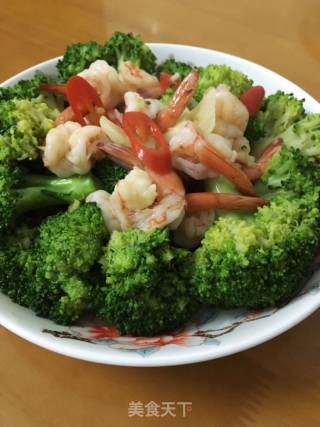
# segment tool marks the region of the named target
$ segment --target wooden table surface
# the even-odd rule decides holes
[[[95,426],[93,427],[160,425],[215,427],[244,426],[320,426],[320,317],[317,311],[308,319],[290,331],[266,344],[230,357],[196,365],[156,369],[123,368],[97,365],[70,359],[44,350],[22,340],[0,327],[0,427]],[[316,0],[269,0],[264,2],[245,0],[232,1],[228,0],[162,0],[156,3],[145,0],[124,1],[92,0],[44,1],[0,0],[0,81],[29,66],[62,53],[66,44],[93,39],[103,41],[116,30],[131,31],[140,34],[145,41],[184,43],[212,48],[244,57],[269,67],[299,84],[316,98],[320,99],[320,2]],[[128,405],[131,400],[147,403],[151,401],[191,401],[193,410],[185,417],[142,418],[128,417]]]

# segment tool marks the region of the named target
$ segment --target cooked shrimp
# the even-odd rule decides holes
[[[99,126],[87,126],[81,127],[80,124],[73,122],[67,122],[50,130],[47,135],[44,149],[43,158],[44,165],[53,173],[60,177],[68,177],[75,174],[87,174],[90,170],[96,158],[101,157],[101,153],[97,146],[92,142],[97,141],[108,140]]]
[[[199,163],[207,168],[208,178],[211,172],[221,174],[231,181],[240,189],[247,194],[254,195],[255,191],[250,181],[241,168],[225,157],[213,142],[222,137],[216,136],[213,141],[213,137],[207,141],[200,134],[192,121],[184,121],[176,127],[169,130],[166,135],[170,146],[170,150],[173,163],[177,168],[182,166],[181,162],[177,161],[180,158],[188,159],[195,163]],[[184,167],[183,171],[192,177],[197,178],[190,169]],[[205,169],[202,171],[205,173]]]
[[[210,143],[211,146],[215,149],[227,160],[234,163],[236,161],[237,157],[237,153],[233,148],[232,140],[231,140],[220,135],[215,133],[211,133],[206,136],[206,141]]]
[[[221,83],[216,89],[216,127],[221,126],[221,130],[224,126],[224,131],[230,135],[222,135],[225,136],[230,137],[241,136],[235,134],[239,131],[242,135],[247,125],[249,118],[249,114],[247,109],[243,103],[234,95],[232,94],[227,86]],[[234,133],[234,136],[230,136]]]
[[[169,105],[159,112],[157,116],[157,122],[161,130],[165,131],[176,124],[178,120],[187,106],[193,95],[199,78],[199,74],[197,70],[193,70],[182,82],[179,86],[174,95]]]
[[[172,164],[175,169],[183,172],[187,175],[191,177],[196,180],[204,180],[204,179],[217,177],[218,175],[217,173],[210,169],[205,165],[190,158],[185,158],[177,156],[172,156]]]
[[[186,214],[178,228],[175,231],[173,237],[176,244],[182,247],[189,249],[198,246],[202,239],[205,233],[208,229],[213,223],[215,218],[215,213],[213,209],[209,210],[204,210],[190,215]]]
[[[133,111],[137,111],[142,112],[149,116],[150,118],[154,119],[157,115],[160,110],[164,108],[163,104],[159,100],[155,99],[146,99],[141,96],[136,92],[129,91],[124,94],[125,108],[125,112]]]
[[[196,108],[188,112],[186,107],[194,92],[198,78],[198,73],[194,70],[186,77],[177,90],[172,101],[168,106],[158,113],[157,122],[162,130],[167,130],[171,128],[179,121],[186,120],[193,121],[197,131],[203,134],[204,138],[228,160],[232,162],[238,161],[248,165],[253,164],[254,158],[249,155],[250,151],[249,141],[243,136],[249,117],[248,111],[239,99],[233,95],[225,85],[220,85],[216,88],[209,88]]]
[[[92,193],[87,197],[86,202],[89,203],[94,203],[98,206],[101,211],[104,221],[106,227],[110,233],[116,230],[121,231],[121,227],[120,222],[115,211],[113,210],[113,206],[111,200],[111,195],[107,192],[103,190],[99,190]]]
[[[216,133],[208,133],[205,139],[220,153],[224,156],[223,157],[233,163],[238,162],[249,166],[254,163],[254,157],[249,154],[251,149],[249,142],[246,138],[242,136],[237,138],[233,140],[220,135]]]
[[[109,142],[102,141],[97,143],[97,147],[104,152],[114,161],[119,164],[128,169],[130,169],[136,166],[142,168],[142,164],[139,158],[135,154],[131,147],[127,147],[127,146]]]
[[[205,233],[213,223],[215,218],[215,209],[221,209],[229,211],[238,211],[251,212],[256,210],[257,208],[266,204],[264,199],[256,197],[249,197],[226,193],[221,193],[203,192],[201,193],[192,193],[186,194],[186,213],[180,225],[174,233],[174,240],[176,244],[186,248],[190,248],[198,246]]]
[[[174,229],[178,226],[184,216],[185,206],[185,190],[182,181],[173,170],[165,174],[159,174],[147,168],[143,169],[135,167],[123,180],[118,182],[110,198],[112,206],[112,210],[120,222],[121,230],[125,230],[129,228],[137,228],[145,230],[167,227]],[[102,143],[98,146],[114,159],[129,166],[139,164],[139,160],[131,149],[123,146],[119,147],[108,143]]]
[[[69,106],[63,110],[54,121],[54,127],[64,124],[68,122],[72,122],[75,121],[75,115],[71,107]]]
[[[54,173],[59,176],[63,177],[69,176],[70,162],[65,159],[70,150],[70,147],[68,142],[72,134],[76,131],[81,128],[80,124],[73,122],[69,121],[64,124],[61,124],[54,128],[49,131],[46,137],[45,145],[43,155],[43,161],[44,165],[50,169]]]
[[[162,92],[158,79],[137,67],[137,66],[129,62],[122,63],[119,68],[119,73],[104,60],[97,60],[89,66],[90,67],[77,74],[86,80],[97,92],[101,100],[104,109],[108,111],[111,110],[122,101],[124,93],[130,91],[139,91],[143,97],[158,98]],[[142,110],[148,112],[153,118],[158,112],[162,105],[158,100],[151,99],[145,101],[145,106]],[[55,126],[75,119],[75,115],[69,106],[59,115],[55,123]],[[128,103],[135,102],[129,95]],[[136,92],[136,98],[141,96]],[[129,111],[139,111],[141,110],[131,110]],[[106,111],[101,111],[102,115]]]
[[[243,136],[236,138],[233,142],[232,147],[236,154],[236,158],[235,161],[237,161],[242,164],[248,166],[250,166],[254,164],[255,160],[254,156],[250,155],[251,148],[248,139]]]
[[[135,220],[138,228],[148,229],[153,228],[162,228],[166,226],[172,229],[176,229],[179,225],[183,218],[185,213],[185,188],[179,176],[173,171],[163,174],[158,174],[148,169],[148,173],[152,180],[156,185],[158,195],[156,202],[152,208],[139,212],[138,210]]]
[[[106,110],[111,109],[115,107],[122,99],[124,93],[126,89],[126,87],[117,72],[115,68],[111,67],[106,61],[102,60],[95,60],[89,67],[78,74],[90,83],[96,90],[101,99],[103,105]]]
[[[249,116],[248,110],[240,100],[234,95],[230,91],[228,87],[222,84],[217,87],[215,91],[216,98],[215,107],[215,124],[212,131],[213,134],[217,134],[224,138],[225,146],[228,140],[234,155],[233,161],[239,161],[244,164],[250,165],[254,163],[254,158],[250,154],[250,146],[249,141],[245,138],[243,134],[246,128],[248,122]],[[221,143],[219,147],[223,148]]]
[[[160,98],[163,93],[163,89],[159,86],[154,86],[156,87],[144,88],[138,88],[137,91],[143,98],[152,99],[156,99]]]
[[[125,61],[119,65],[119,78],[125,88],[126,91],[135,91],[139,89],[149,91],[161,89],[158,79],[145,71],[141,69],[136,65],[129,61]]]
[[[254,165],[244,168],[244,171],[251,181],[256,181],[263,174],[267,167],[269,161],[278,151],[283,146],[283,142],[282,138],[276,138],[263,152],[259,159]]]

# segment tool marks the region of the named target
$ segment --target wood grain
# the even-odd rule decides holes
[[[320,317],[318,311],[303,323],[280,337],[256,348],[227,358],[196,365],[156,369],[143,369],[100,366],[66,358],[36,347],[0,328],[0,427],[7,427],[131,426],[160,425],[215,427],[249,426],[270,427],[318,426],[320,422]],[[320,99],[320,2],[316,0],[290,0],[261,2],[246,0],[230,1],[162,0],[156,3],[143,0],[117,2],[104,0],[39,1],[0,0],[0,81],[5,79],[31,65],[62,53],[66,44],[92,39],[103,41],[116,30],[138,32],[146,41],[184,43],[217,49],[244,57],[273,69],[301,86],[316,98]],[[152,401],[193,401],[193,412],[186,418],[128,418],[127,409],[130,400]]]

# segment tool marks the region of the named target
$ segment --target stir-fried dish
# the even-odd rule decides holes
[[[104,45],[93,42],[70,45],[57,65],[57,77],[38,73],[31,79],[0,90],[0,289],[14,301],[33,310],[39,315],[66,325],[74,323],[88,313],[115,326],[124,334],[151,335],[174,330],[192,317],[203,304],[224,308],[260,308],[284,304],[303,286],[311,269],[320,236],[319,196],[320,192],[320,114],[305,113],[302,100],[280,91],[266,96],[263,86],[254,84],[248,76],[225,65],[210,64],[206,66],[183,63],[171,57],[160,63],[147,45],[134,35],[116,32]]]

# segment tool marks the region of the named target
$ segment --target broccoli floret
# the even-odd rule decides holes
[[[128,170],[122,167],[109,159],[104,159],[96,163],[95,167],[93,168],[92,173],[97,177],[98,177],[102,184],[105,191],[112,193],[117,182],[122,179],[128,174]]]
[[[40,94],[39,85],[42,83],[47,83],[48,79],[45,75],[41,73],[37,73],[32,79],[28,80],[21,80],[15,85],[11,87],[0,87],[0,101],[7,101],[13,99],[28,99],[37,98]]]
[[[22,175],[22,171],[17,167],[5,162],[6,163],[0,163],[0,230],[6,229],[13,219],[17,200],[15,195],[12,189],[20,182]]]
[[[106,286],[102,288],[99,300],[101,305],[99,316],[115,325],[122,333],[148,336],[175,329],[183,324],[194,312],[199,307],[195,299],[195,293],[190,284],[188,268],[191,256],[188,251],[170,246],[168,231],[164,230],[154,230],[149,232],[135,229],[124,232],[114,232],[111,237],[102,260],[103,267],[106,273]]]
[[[91,176],[75,176],[68,178],[58,178],[53,175],[31,175],[25,174],[23,169],[15,164],[3,162],[0,165],[0,230],[6,229],[11,222],[18,216],[23,213],[50,206],[68,205],[77,200],[82,200],[87,196],[101,187],[100,182]]]
[[[177,61],[173,58],[169,58],[162,63],[158,66],[157,71],[157,72],[159,76],[161,72],[165,72],[171,75],[173,75],[178,74],[180,79],[182,80],[193,70],[191,69],[198,68],[182,62]]]
[[[67,212],[50,217],[40,226],[39,235],[36,246],[36,252],[38,257],[36,274],[37,292],[45,296],[46,305],[41,311],[41,315],[46,316],[60,324],[69,324],[77,319],[90,305],[89,299],[91,294],[90,281],[88,274],[96,261],[101,255],[104,242],[106,237],[103,219],[100,210],[93,204],[86,204],[71,212]]]
[[[129,61],[148,72],[152,74],[156,72],[156,57],[149,47],[144,43],[139,36],[135,36],[131,33],[115,32],[105,44],[105,58],[109,65],[118,68],[124,62]]]
[[[93,41],[83,43],[79,43],[68,46],[66,51],[62,60],[59,60],[57,66],[59,78],[62,82],[66,82],[70,77],[79,73],[90,66],[90,64],[96,60],[101,59],[106,60],[108,64],[116,68],[124,61],[130,61],[150,73],[154,73],[156,69],[156,57],[147,45],[142,42],[139,36],[135,36],[131,33],[115,32],[109,40],[103,45]]]
[[[290,193],[295,197],[299,196],[303,196],[308,193],[312,193],[314,190],[320,183],[320,171],[318,167],[310,162],[307,158],[303,156],[302,151],[284,146],[269,160],[266,170],[260,179],[260,182],[265,185],[268,190],[271,190],[269,197],[280,191],[285,191],[288,198]]]
[[[36,293],[36,286],[34,286],[35,264],[36,258],[34,255],[34,247],[37,231],[23,226],[13,232],[11,231],[1,235],[0,246],[0,290],[6,294],[14,301],[24,306],[35,307],[42,304],[42,297]]]
[[[283,139],[286,146],[291,147],[295,149],[299,149],[304,156],[310,160],[320,161],[320,114],[308,114],[299,121],[293,124],[278,136]]]
[[[14,232],[3,235],[0,244],[0,289],[14,301],[35,311],[38,315],[49,318],[61,324],[69,324],[77,320],[82,313],[91,307],[92,283],[90,275],[96,260],[100,258],[106,236],[102,217],[98,208],[93,204],[86,204],[71,212],[67,212],[53,216],[40,225],[39,229],[20,228]]]
[[[255,308],[281,304],[287,301],[303,285],[319,241],[320,224],[319,209],[319,173],[314,165],[305,159],[300,153],[283,147],[272,159],[260,181],[270,193],[271,204],[260,209],[252,216],[235,215],[227,215],[219,219],[206,233],[202,246],[195,254],[193,282],[197,286],[203,302],[217,305],[221,307],[240,307]]]
[[[15,99],[0,102],[0,161],[7,160],[22,160],[26,159],[31,160],[36,159],[39,155],[39,148],[48,131],[52,128],[54,120],[58,116],[58,111],[54,109],[50,109],[47,104],[43,101],[42,96],[31,100],[21,99]]]
[[[194,97],[198,102],[201,100],[206,90],[210,87],[216,87],[220,84],[224,84],[228,86],[233,94],[238,97],[252,86],[253,81],[244,74],[225,65],[210,64],[206,67],[200,69],[200,74],[198,83]]]
[[[252,144],[253,152],[255,156],[259,157],[264,150],[270,143],[290,126],[304,116],[304,109],[303,104],[304,100],[299,100],[292,95],[294,94],[287,94],[281,91],[278,91],[266,98],[261,109],[254,117],[250,118],[246,131],[246,136]]]
[[[62,60],[58,61],[57,67],[59,78],[62,82],[66,82],[70,77],[79,73],[90,66],[90,64],[96,60],[101,59],[106,59],[104,46],[97,43],[98,42],[90,41],[89,42],[73,44],[68,46]]]
[[[259,210],[252,221],[225,217],[220,219],[206,234],[202,247],[196,251],[195,260],[195,271],[193,279],[197,286],[203,302],[225,307],[239,307],[254,308],[271,306],[286,302],[302,285],[306,279],[306,275],[313,259],[315,248],[318,242],[319,230],[319,212],[312,197],[290,200],[278,196],[278,200]]]

